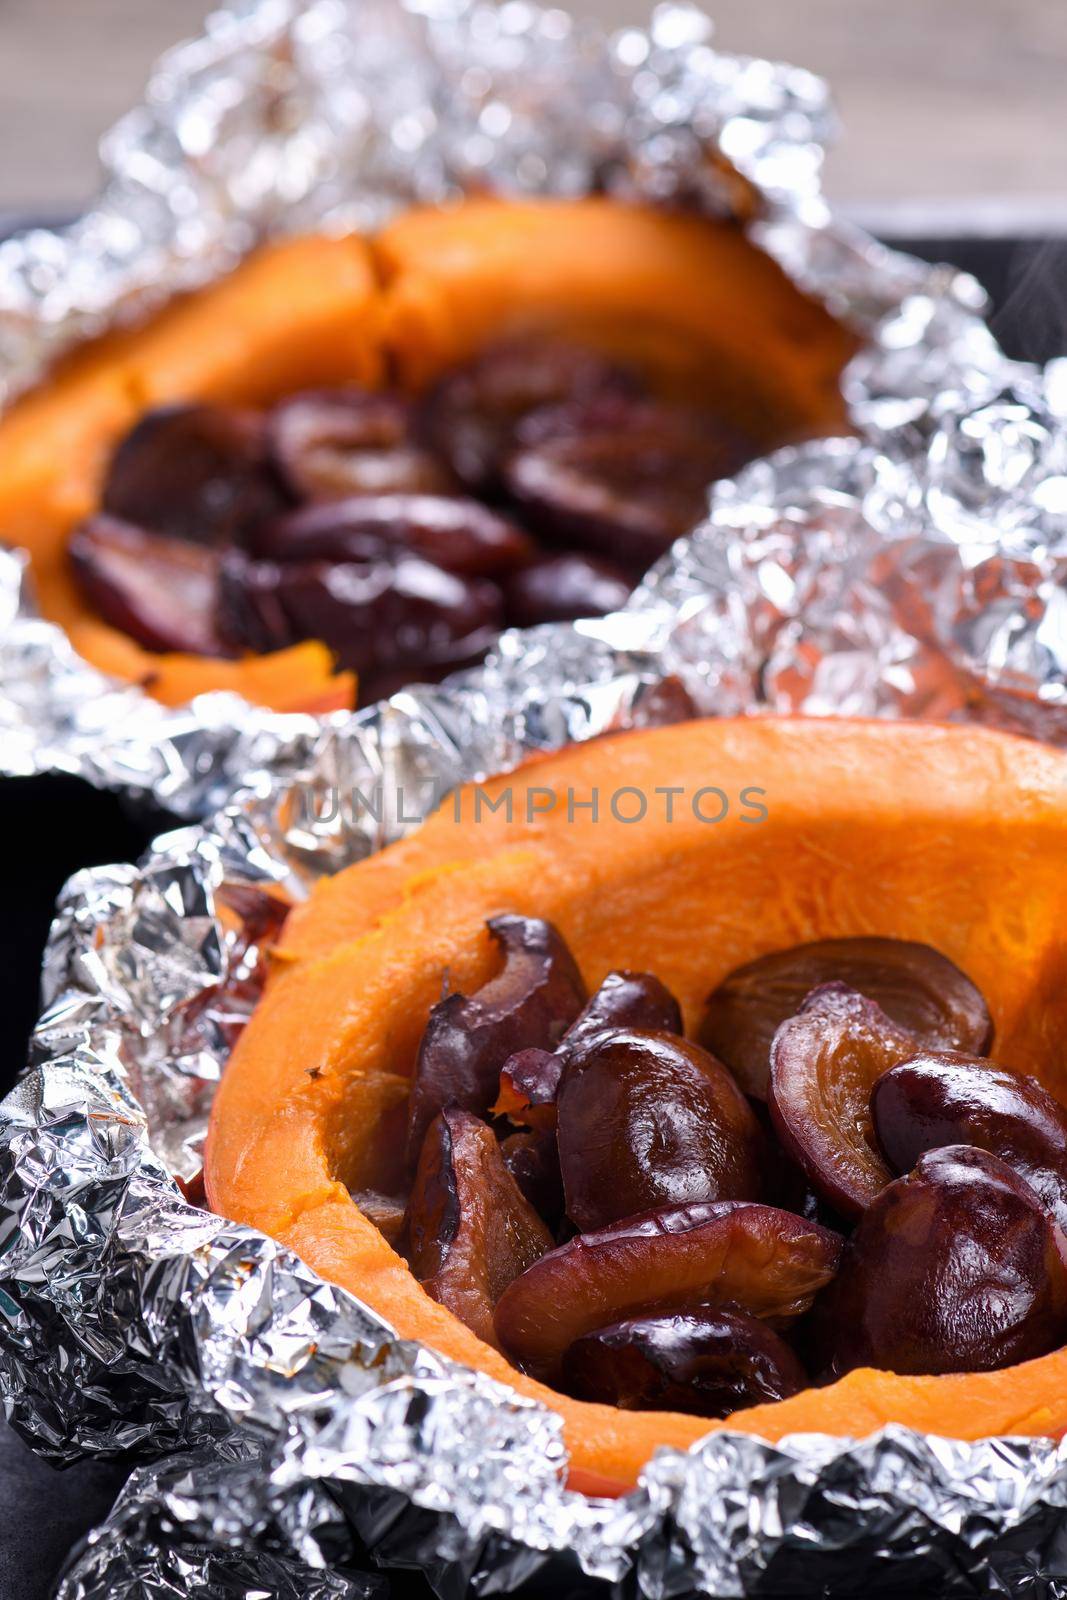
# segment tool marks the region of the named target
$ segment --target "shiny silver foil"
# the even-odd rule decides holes
[[[837,630],[856,637],[849,673],[891,682],[881,697],[903,712],[930,704],[920,693],[910,705],[898,658],[942,646],[974,667],[982,696],[985,603],[943,574],[933,647],[911,641],[909,618],[865,626],[869,594],[852,559],[852,543],[880,537],[888,511],[868,522],[874,501],[896,492],[881,446],[910,473],[913,504],[891,515],[894,538],[911,520],[915,534],[970,550],[979,534],[997,533],[1006,504],[1015,528],[1039,500],[1041,530],[1062,517],[1061,462],[1048,438],[1054,409],[1041,375],[1006,361],[981,320],[982,293],[969,277],[892,252],[832,218],[818,187],[824,146],[835,125],[824,84],[800,69],[715,51],[710,21],[689,5],[659,5],[648,27],[612,35],[521,0],[490,6],[479,0],[249,0],[210,18],[204,36],[162,58],[142,102],[102,142],[106,182],[92,210],[66,230],[34,230],[0,244],[0,400],[18,395],[65,348],[105,326],[141,315],[163,296],[217,276],[257,240],[284,230],[372,228],[406,205],[488,186],[503,192],[577,194],[591,188],[736,215],[792,275],[865,333],[869,342],[845,375],[855,427],[877,446],[861,470],[854,446],[824,446],[753,468],[730,514],[717,495],[715,535],[697,542],[685,579],[711,586],[697,675],[747,694],[762,641],[746,639],[733,575],[707,556],[741,538],[747,494],[818,530],[785,558],[795,634],[805,592],[841,606]],[[221,693],[174,712],[93,670],[75,655],[61,631],[36,617],[24,558],[0,551],[0,771],[19,774],[58,770],[147,796],[182,816],[205,816],[255,771],[292,765],[313,745],[319,724],[304,716],[279,717]],[[1027,723],[1051,632],[1056,550],[1037,543],[1021,563],[1013,553],[997,601],[996,650],[1014,626],[1040,643],[1011,642],[1012,670],[1027,655],[1009,721]],[[771,702],[781,703],[791,648],[786,627],[776,634]],[[808,503],[806,483],[821,474],[833,518]],[[819,637],[841,671],[841,641],[828,618]],[[1027,561],[1048,597],[1033,614]],[[823,568],[837,563],[850,552],[836,587]],[[805,696],[815,710],[825,702],[822,683]]]
[[[822,86],[803,72],[716,54],[697,13],[673,6],[614,40],[524,3],[424,10],[326,0],[302,8],[261,0],[213,19],[205,39],[166,58],[145,101],[108,141],[109,183],[96,210],[64,235],[38,233],[0,247],[0,362],[12,393],[71,339],[229,264],[253,238],[285,226],[370,224],[409,202],[485,181],[515,190],[581,192],[592,184],[703,207],[758,207],[749,226],[800,279],[870,335],[846,380],[858,436],[783,451],[715,489],[707,521],[660,563],[621,615],[505,636],[487,665],[440,688],[415,688],[348,718],[275,717],[220,694],[175,713],[88,670],[56,629],[34,618],[17,552],[0,559],[0,758],[8,771],[62,770],[152,796],[177,812],[214,818],[161,838],[142,864],[80,873],[64,892],[49,948],[30,1071],[0,1110],[0,1392],[21,1434],[58,1463],[89,1454],[149,1457],[65,1575],[64,1597],[272,1594],[377,1599],[376,1567],[418,1565],[446,1595],[598,1580],[623,1596],[841,1593],[925,1585],[938,1594],[1067,1594],[1067,1448],[1040,1441],[947,1442],[896,1428],[858,1444],[807,1436],[776,1445],[721,1431],[688,1455],[664,1451],[624,1501],[586,1501],[562,1488],[563,1448],[555,1415],[410,1343],[273,1242],[192,1204],[207,1108],[232,1039],[249,1007],[250,952],[219,916],[229,887],[279,884],[298,898],[316,878],[385,845],[403,823],[334,813],[333,792],[451,784],[513,766],[528,753],[684,711],[969,716],[1059,740],[1064,723],[1067,380],[1006,362],[980,320],[981,298],[971,281],[888,252],[828,217],[817,182],[829,114]]]

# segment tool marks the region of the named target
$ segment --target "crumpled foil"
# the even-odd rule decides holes
[[[655,568],[623,614],[504,636],[486,666],[438,688],[415,688],[348,718],[274,717],[221,694],[174,713],[88,670],[55,628],[33,617],[18,553],[0,558],[0,728],[7,771],[62,770],[145,794],[191,817],[229,801],[210,821],[161,838],[142,864],[80,873],[64,892],[49,947],[30,1072],[0,1110],[0,1392],[19,1432],[58,1463],[89,1454],[149,1457],[70,1565],[66,1598],[256,1593],[378,1599],[381,1569],[418,1566],[445,1595],[597,1582],[629,1597],[924,1590],[943,1595],[1067,1595],[1067,1447],[1040,1441],[947,1442],[896,1428],[858,1444],[812,1436],[771,1444],[720,1432],[687,1455],[664,1451],[623,1501],[588,1501],[563,1489],[559,1419],[501,1386],[393,1337],[382,1321],[270,1240],[197,1209],[199,1150],[214,1083],[249,1004],[249,951],[220,912],[232,887],[280,884],[291,894],[388,842],[404,824],[331,808],[331,793],[449,785],[513,766],[528,753],[695,709],[972,717],[1063,742],[1067,367],[1039,371],[1006,361],[980,320],[981,296],[970,280],[887,251],[828,217],[817,183],[829,119],[823,88],[806,73],[716,54],[696,13],[674,6],[612,40],[520,1],[414,12],[376,3],[260,1],[212,19],[206,38],[167,57],[146,100],[108,141],[110,180],[98,208],[66,234],[37,233],[0,247],[0,365],[12,393],[69,340],[223,268],[255,237],[283,226],[374,224],[397,206],[482,181],[536,192],[611,189],[736,212],[792,272],[870,335],[845,380],[858,435],[783,451],[714,489],[707,521]]]
[[[1025,553],[991,551],[981,575],[999,566],[994,595],[965,582],[940,581],[935,626],[953,660],[975,657],[981,715],[1001,714],[985,703],[982,653],[988,632],[1021,631],[1008,648],[1020,688],[1009,721],[1028,722],[1033,685],[1058,627],[1058,547],[1039,536],[1063,517],[1062,461],[1048,436],[1055,408],[1040,373],[1005,360],[981,319],[983,294],[971,278],[891,251],[831,216],[819,188],[824,145],[835,125],[824,84],[800,69],[714,51],[709,20],[687,4],[658,6],[648,27],[611,35],[524,0],[248,0],[210,18],[203,37],[163,57],[140,104],[103,141],[106,182],[92,210],[67,229],[30,231],[0,244],[0,402],[17,394],[70,344],[226,269],[257,239],[287,230],[373,228],[401,207],[487,186],[506,192],[572,194],[594,189],[737,216],[794,277],[864,332],[869,343],[846,371],[845,388],[857,430],[878,446],[861,468],[854,445],[831,445],[754,468],[730,513],[717,508],[715,526],[739,537],[750,493],[806,530],[793,553],[765,563],[752,545],[736,557],[759,587],[763,571],[792,616],[775,634],[773,703],[825,671],[813,665],[800,618],[806,593],[828,617],[831,590],[843,607],[838,630],[857,634],[850,674],[886,684],[861,693],[894,705],[905,701],[899,655],[909,653],[907,608],[862,638],[868,595],[862,552],[891,525],[954,546],[968,562],[978,538],[1040,510]],[[220,693],[173,711],[88,667],[57,628],[36,617],[23,557],[0,551],[0,771],[22,775],[55,770],[146,796],[180,816],[203,816],[222,804],[251,772],[296,765],[314,744],[319,724],[306,716],[277,716]],[[721,533],[696,543],[688,576],[731,588],[712,602],[729,615],[707,634],[706,674],[733,680],[733,651],[743,651],[750,680],[759,643],[740,639],[733,578],[712,555]],[[885,454],[910,475],[913,502],[892,511],[874,504],[896,488]],[[846,653],[829,620],[823,635],[838,672]],[[826,701],[823,683],[802,696],[817,710]],[[844,563],[839,584],[826,569]]]

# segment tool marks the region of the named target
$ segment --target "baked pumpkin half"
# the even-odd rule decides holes
[[[1059,1434],[1067,1421],[1067,1112],[1064,892],[1067,887],[1067,757],[1022,739],[963,727],[771,718],[690,722],[576,745],[452,797],[406,839],[325,881],[288,917],[265,993],[232,1055],[215,1100],[205,1155],[206,1194],[217,1212],[270,1233],[412,1337],[545,1403],[560,1413],[577,1486],[629,1485],[658,1445],[685,1446],[723,1424],[774,1440],[799,1431],[861,1437],[891,1420],[940,1435]]]
[[[95,665],[176,704],[209,687],[231,687],[278,709],[350,704],[357,672],[363,699],[476,660],[501,626],[612,610],[654,556],[698,516],[706,484],[777,444],[848,427],[838,379],[858,341],[751,242],[740,224],[602,200],[488,201],[408,212],[374,238],[300,238],[262,248],[222,281],[176,300],[142,326],[114,332],[78,350],[0,419],[0,540],[28,548],[42,609]]]

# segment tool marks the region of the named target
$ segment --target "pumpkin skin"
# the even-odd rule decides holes
[[[233,1054],[216,1097],[205,1155],[206,1191],[215,1210],[276,1236],[322,1274],[378,1309],[395,1328],[548,1404],[562,1417],[575,1483],[628,1485],[658,1445],[684,1447],[724,1424],[775,1440],[798,1430],[860,1436],[892,1420],[951,1437],[1058,1433],[1067,1426],[1067,1350],[1004,1371],[942,1377],[902,1377],[865,1370],[784,1401],[737,1413],[725,1424],[675,1414],[625,1412],[560,1396],[519,1373],[428,1295],[348,1195],[391,1157],[374,1108],[412,1068],[417,1044],[447,966],[453,987],[469,992],[492,976],[495,958],[484,921],[503,910],[552,919],[567,940],[591,988],[615,967],[655,971],[679,999],[692,1035],[708,993],[732,968],[770,950],[818,938],[879,934],[930,942],[964,969],[985,993],[995,1021],[998,1059],[1039,1076],[1053,1093],[1067,1098],[1067,946],[1062,937],[1062,903],[1067,880],[1067,757],[1027,741],[987,731],[934,725],[768,718],[697,722],[602,739],[537,760],[481,788],[490,801],[513,792],[513,819],[485,807],[473,823],[474,790],[449,800],[408,839],[320,884],[287,923],[276,973]],[[731,802],[725,820],[701,823],[680,799],[671,822],[650,802],[668,784],[690,796],[714,784]],[[649,796],[648,818],[639,826],[611,816],[609,797],[623,787]],[[740,792],[752,787],[768,815],[756,826]],[[599,821],[580,808],[596,788],[602,797]]]
[[[149,657],[92,613],[67,567],[67,541],[74,526],[97,507],[110,452],[144,410],[171,402],[199,401],[261,406],[295,390],[351,383],[374,389],[391,380],[418,391],[445,367],[506,334],[542,329],[575,335],[638,361],[661,390],[717,402],[768,445],[847,428],[838,377],[859,342],[752,244],[737,225],[593,199],[549,202],[472,201],[450,209],[414,210],[374,239],[304,237],[263,248],[215,285],[177,299],[142,326],[109,334],[64,359],[45,383],[16,402],[0,420],[0,540],[28,548],[43,614],[65,627],[91,662],[176,704],[207,687],[231,687],[279,710],[353,702],[350,678],[333,679],[324,654],[281,652],[274,666],[264,670],[178,654]]]

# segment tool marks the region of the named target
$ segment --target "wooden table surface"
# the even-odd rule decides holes
[[[941,202],[997,203],[1007,200],[1030,213],[1038,232],[1046,219],[1067,220],[1067,0],[761,0],[707,0],[722,47],[788,59],[828,75],[846,127],[828,168],[829,191],[839,200],[862,210],[908,201],[925,202],[928,215],[943,217]],[[204,0],[0,0],[0,210],[73,211],[93,191],[96,140],[105,127],[137,97],[152,59],[171,42],[196,31],[208,7]],[[619,25],[647,16],[647,0],[575,0],[575,5]]]

